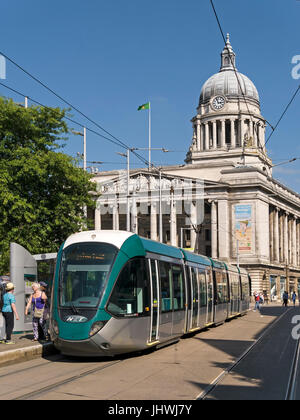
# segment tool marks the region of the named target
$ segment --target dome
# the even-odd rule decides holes
[[[207,80],[203,86],[201,91],[199,104],[205,103],[213,97],[217,95],[234,96],[243,98],[241,88],[246,98],[247,97],[253,99],[259,102],[259,96],[256,88],[252,81],[246,76],[238,72],[235,73],[234,70],[225,70],[227,71],[220,72],[212,76]]]
[[[248,98],[254,100],[259,103],[259,96],[256,88],[252,81],[246,76],[238,72],[235,66],[235,55],[229,41],[229,35],[227,35],[227,42],[221,54],[221,66],[220,71],[209,78],[203,85],[200,96],[199,105],[206,103],[215,96],[220,95],[227,97],[238,97],[243,98],[243,95]]]

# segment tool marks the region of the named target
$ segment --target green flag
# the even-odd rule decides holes
[[[141,110],[150,109],[150,102],[147,103],[142,105],[138,107],[138,111]]]

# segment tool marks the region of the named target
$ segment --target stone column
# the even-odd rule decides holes
[[[289,218],[288,223],[288,263],[291,264],[292,262],[292,225],[291,227],[292,222],[291,218]]]
[[[300,225],[299,220],[298,218],[296,223],[297,239],[297,265],[299,268],[300,264]]]
[[[284,216],[281,211],[281,213],[279,218],[280,234],[280,262],[284,262],[284,220]]]
[[[292,223],[292,263],[295,267],[297,264],[296,258],[297,252],[297,242],[296,225],[296,216],[293,216]]]
[[[274,255],[274,259],[277,263],[279,260],[279,224],[278,213],[279,209],[276,207],[274,210],[273,226],[274,228]]]
[[[274,259],[274,212],[273,207],[272,209],[269,213],[269,235],[270,253],[270,261],[271,263]]]
[[[252,139],[253,145],[254,143],[254,124],[256,124],[252,121],[251,117],[249,123],[249,128],[250,132],[249,135]]]
[[[132,197],[131,215],[131,231],[134,233],[138,233],[138,223],[137,210],[137,206],[135,192]]]
[[[196,226],[197,221],[196,206],[192,201],[190,211],[190,222],[191,220],[190,227],[191,228],[190,235],[190,243],[191,243],[190,247],[193,249],[195,248],[196,242],[196,233],[193,226]]]
[[[244,118],[240,118],[240,147],[243,147],[244,142],[245,128]]]
[[[231,146],[232,148],[236,148],[236,144],[235,129],[235,119],[230,119],[231,127]]]
[[[204,149],[207,150],[209,150],[209,127],[208,122],[206,122],[204,123],[205,127],[205,145]]]
[[[177,246],[177,233],[176,214],[176,206],[174,200],[174,192],[171,192],[170,207],[170,241],[171,245],[176,246]]]
[[[265,150],[265,132],[266,124],[262,124],[261,126],[260,137],[260,143],[261,147]]]
[[[200,151],[201,149],[201,133],[200,126],[201,128],[200,122],[198,119],[196,122],[196,131],[197,147],[197,151]]]
[[[213,121],[213,148],[214,150],[217,149],[217,122],[215,121]]]
[[[283,229],[283,252],[284,264],[288,263],[288,214],[289,213],[285,212],[283,218],[284,216]]]
[[[218,200],[218,256],[221,260],[222,258],[229,259],[229,219],[228,200]]]
[[[221,122],[221,148],[225,148],[226,144],[225,139],[225,119],[222,119]]]
[[[119,230],[119,217],[118,206],[119,205],[115,204],[113,206],[113,230]]]
[[[95,230],[101,230],[101,216],[100,205],[100,201],[98,201],[96,202],[95,215],[95,219],[94,226]]]
[[[217,240],[217,203],[216,201],[212,201],[211,204],[211,242],[212,258],[217,258],[218,254],[218,250],[217,245],[218,245]]]
[[[157,240],[157,203],[153,202],[155,203],[151,203],[151,207],[150,222],[150,235],[152,240]]]

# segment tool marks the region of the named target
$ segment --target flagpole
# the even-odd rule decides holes
[[[149,163],[149,172],[151,169],[151,105],[149,101],[149,159],[148,157]]]

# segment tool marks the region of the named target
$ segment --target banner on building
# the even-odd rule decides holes
[[[235,235],[238,242],[238,248],[239,253],[250,253],[252,250],[252,205],[234,205],[235,223]]]

